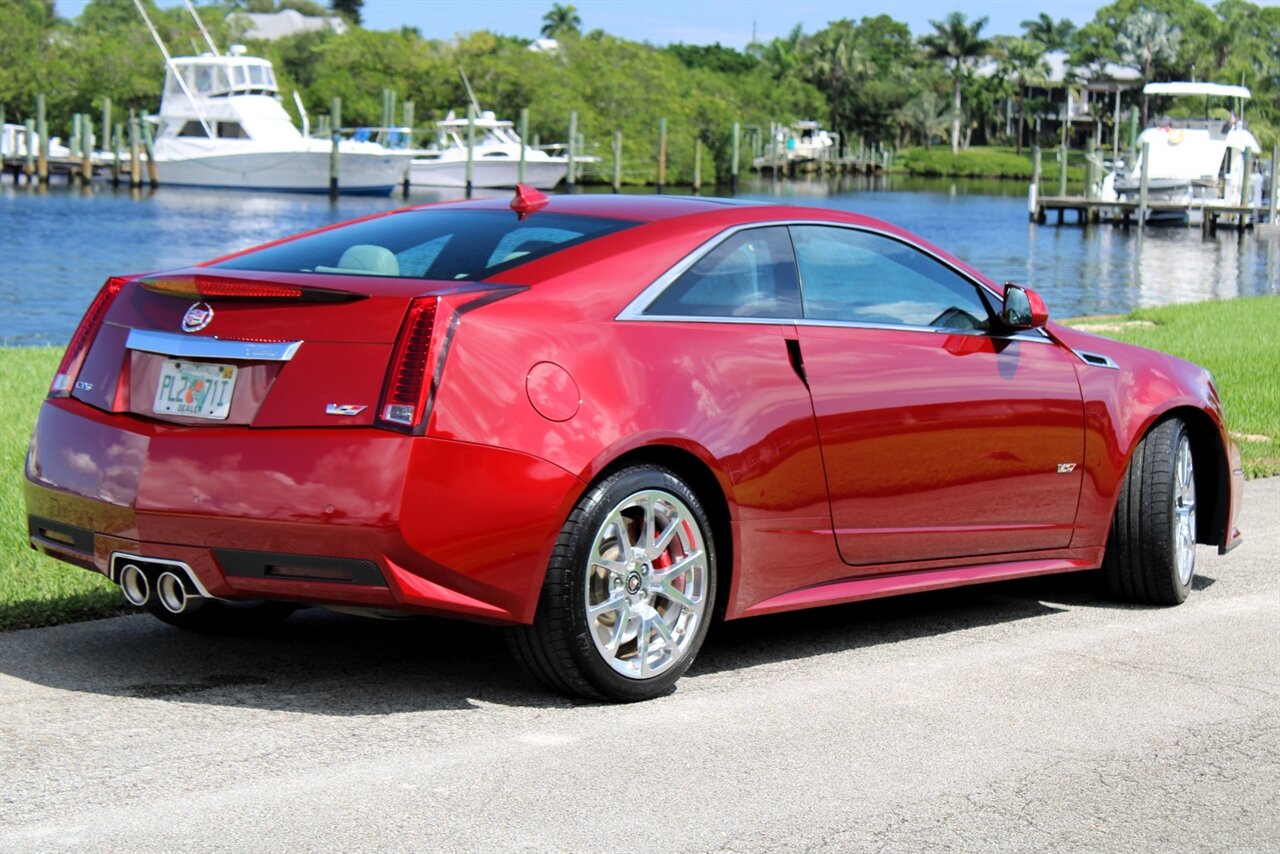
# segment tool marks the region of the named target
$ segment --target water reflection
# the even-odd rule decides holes
[[[1280,230],[1267,226],[1242,235],[1227,231],[1203,238],[1198,228],[1126,229],[1109,226],[1031,226],[1027,221],[1025,186],[1019,182],[972,179],[923,179],[898,176],[811,176],[793,180],[745,179],[740,197],[851,210],[886,219],[924,236],[996,278],[1026,282],[1044,293],[1055,316],[1122,312],[1136,306],[1280,292]],[[404,205],[459,198],[460,190],[415,191],[407,201],[399,193],[387,198],[328,197],[167,188],[138,191],[101,185],[90,188],[3,185],[0,194],[0,339],[5,344],[65,343],[89,300],[107,276],[182,266],[309,229]]]

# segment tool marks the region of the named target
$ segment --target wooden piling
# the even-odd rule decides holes
[[[123,123],[116,123],[114,128],[113,143],[112,178],[113,186],[119,186],[121,174],[121,166],[123,151],[124,127]]]
[[[667,146],[667,120],[664,116],[659,119],[659,138],[658,155],[657,178],[657,192],[662,193],[664,189],[666,174]]]
[[[1058,196],[1067,196],[1067,162],[1068,150],[1066,144],[1060,144],[1058,153],[1059,165]]]
[[[146,158],[149,186],[154,189],[159,186],[157,169],[154,156],[153,139],[150,123],[143,118],[140,122],[142,141]]]
[[[1277,216],[1280,192],[1280,146],[1273,146],[1271,162],[1271,175],[1269,193],[1269,213],[1268,222],[1274,226],[1278,223]]]
[[[135,112],[131,108],[129,122],[130,168],[130,184],[132,188],[141,188],[141,158],[138,120]]]
[[[101,100],[102,101],[101,114],[101,128],[103,136],[100,150],[104,152],[110,147],[112,132],[112,103],[110,97],[103,96]]]
[[[732,195],[736,195],[738,186],[740,143],[740,136],[741,128],[740,123],[734,122],[732,126],[732,146],[730,168],[730,191]]]
[[[35,148],[36,140],[35,123],[33,119],[26,119],[24,123],[25,129],[25,159],[23,168],[23,172],[27,183],[30,183],[32,177],[35,173]]]
[[[473,193],[475,129],[476,112],[474,103],[467,106],[467,120],[466,139],[467,153],[465,171],[465,198],[471,198]]]
[[[1252,153],[1249,148],[1245,148],[1242,153],[1242,175],[1239,202],[1242,209],[1239,216],[1239,226],[1242,231],[1249,226],[1249,217],[1246,209],[1249,203],[1249,197],[1252,157]]]
[[[525,179],[526,163],[526,151],[527,147],[529,112],[528,108],[522,108],[519,112],[519,135],[521,141],[517,175],[518,183],[523,183]]]
[[[701,187],[701,168],[702,146],[700,138],[695,138],[694,160],[693,183],[693,190],[695,194],[699,194]]]
[[[1137,145],[1139,114],[1138,108],[1135,106],[1130,108],[1128,123],[1127,144],[1127,150],[1129,153],[1129,161],[1131,162],[1137,151]]]
[[[68,148],[72,159],[79,159],[80,150],[81,126],[82,116],[79,112],[72,115],[72,126],[71,135],[68,144]]]
[[[89,115],[84,114],[81,121],[81,160],[80,179],[83,185],[91,185],[93,174],[92,153],[94,149],[94,140],[92,120]]]
[[[402,108],[402,117],[407,136],[404,142],[406,148],[412,149],[414,144],[413,131],[415,115],[415,106],[412,100],[404,100]],[[410,194],[412,161],[410,157],[406,159],[402,182],[402,194],[404,198],[408,198]]]
[[[613,153],[614,157],[612,189],[614,193],[619,193],[621,190],[622,176],[623,134],[622,130],[616,130],[614,135],[613,146]]]
[[[1096,140],[1091,136],[1086,142],[1086,175],[1085,196],[1086,200],[1092,200],[1095,196],[1096,169],[1095,160],[1097,145]]]
[[[341,112],[342,102],[340,97],[333,97],[331,101],[330,124],[331,149],[330,158],[329,195],[331,199],[336,199],[339,193],[340,169]]]
[[[566,182],[568,190],[572,193],[576,180],[575,148],[577,132],[577,111],[570,111],[569,117]]]
[[[49,137],[46,116],[46,102],[44,94],[40,92],[37,96],[36,105],[37,110],[36,123],[36,130],[38,137],[37,178],[40,183],[48,183],[49,177],[48,165],[49,151]]]
[[[1145,227],[1148,209],[1148,193],[1150,156],[1150,142],[1142,143],[1138,217],[1138,222],[1140,229]]]

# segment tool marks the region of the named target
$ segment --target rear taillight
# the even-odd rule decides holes
[[[224,299],[275,300],[321,302],[343,302],[361,299],[361,295],[350,292],[212,275],[182,275],[178,276],[158,276],[140,280],[139,285],[152,292],[192,299]]]
[[[95,337],[110,306],[125,284],[125,279],[112,277],[106,281],[90,305],[76,331],[69,343],[49,390],[49,397],[66,397],[70,395],[86,355]]]
[[[402,430],[413,430],[422,424],[431,385],[429,358],[433,330],[439,301],[437,297],[413,299],[397,339],[391,367],[379,412],[379,419],[387,426]]]

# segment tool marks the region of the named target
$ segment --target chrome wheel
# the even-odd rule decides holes
[[[1183,433],[1177,447],[1174,470],[1174,552],[1179,580],[1184,587],[1190,583],[1194,570],[1196,551],[1196,494],[1191,447],[1187,436]]]
[[[651,489],[633,493],[614,506],[596,532],[589,553],[583,591],[588,631],[597,652],[615,672],[632,679],[647,679],[665,673],[684,659],[706,614],[709,578],[707,552],[703,533],[697,517],[680,498],[664,490]]]

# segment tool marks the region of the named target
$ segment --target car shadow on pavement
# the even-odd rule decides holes
[[[0,635],[0,674],[67,691],[190,703],[235,706],[339,716],[475,708],[478,703],[555,708],[570,702],[532,686],[511,659],[501,634],[492,627],[439,619],[369,620],[316,609],[298,611],[272,632],[249,637],[204,636],[172,628],[145,614]]]
[[[476,708],[482,704],[565,709],[577,705],[536,686],[511,659],[500,631],[490,627],[442,619],[370,620],[310,608],[294,614],[272,633],[248,637],[197,635],[169,627],[145,614],[0,635],[0,674],[60,690],[162,701],[255,708],[332,716],[368,715]],[[953,632],[1063,613],[1072,606],[1144,608],[1112,602],[1099,595],[1095,573],[1075,573],[939,591],[716,624],[689,674],[694,676],[944,635]],[[1197,590],[1211,585],[1214,579],[1197,577]]]
[[[985,584],[853,603],[728,622],[714,627],[689,674],[695,676],[761,664],[938,636],[953,632],[1063,613],[1075,606],[1140,610],[1152,607],[1114,601],[1105,597],[1096,572],[1079,572]],[[1192,587],[1199,591],[1213,584],[1214,579],[1196,575]]]

